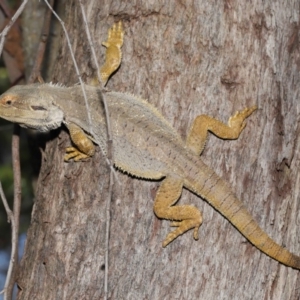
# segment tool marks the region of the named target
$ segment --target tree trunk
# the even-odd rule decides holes
[[[100,43],[106,39],[107,29],[115,22],[122,19],[126,33],[121,67],[108,83],[108,88],[137,95],[150,101],[184,137],[193,119],[200,114],[208,114],[225,122],[237,111],[256,104],[259,109],[247,121],[247,126],[237,141],[223,141],[211,136],[202,155],[204,161],[229,183],[260,225],[274,240],[300,255],[299,231],[296,227],[299,223],[300,146],[299,141],[299,84],[300,80],[299,21],[299,1],[193,1],[95,1],[86,1],[85,8],[100,64],[106,52]],[[162,241],[170,230],[169,222],[157,219],[152,210],[154,195],[160,183],[137,179],[118,172],[119,183],[115,183],[112,198],[109,255],[109,278],[108,299],[300,299],[300,280],[298,271],[284,266],[266,256],[249,243],[227,220],[200,198],[185,190],[179,203],[192,203],[203,211],[204,221],[199,233],[199,241],[193,240],[191,231],[179,237],[166,248],[162,248]],[[63,162],[64,150],[71,142],[65,129],[53,133],[44,153],[36,198],[24,256],[21,263],[18,284],[22,288],[17,299],[104,299],[105,206],[108,196],[109,170],[99,150],[92,159],[84,162]],[[78,1],[67,1],[64,20],[83,77],[88,78],[92,75],[92,61]],[[77,81],[64,35],[52,81],[72,85]]]

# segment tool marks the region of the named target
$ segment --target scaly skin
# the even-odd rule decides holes
[[[93,142],[100,146],[105,153],[107,144],[106,121],[100,99],[105,98],[108,106],[113,142],[113,162],[116,168],[138,177],[148,179],[159,179],[164,178],[155,198],[154,209],[155,214],[160,218],[171,220],[175,230],[168,234],[163,243],[164,247],[186,231],[194,228],[194,238],[198,240],[198,230],[202,222],[201,212],[195,207],[190,205],[174,206],[181,194],[183,186],[206,200],[232,223],[250,242],[263,252],[281,263],[294,268],[300,269],[300,258],[274,242],[258,225],[243,205],[220,178],[207,166],[203,163],[199,156],[204,147],[208,131],[223,139],[237,139],[246,125],[245,121],[256,109],[256,105],[238,112],[230,118],[227,125],[206,115],[198,116],[192,125],[185,143],[181,138],[157,110],[147,102],[134,96],[122,93],[105,91],[98,87],[85,86],[88,99],[92,123],[90,128],[80,86],[64,87],[51,84],[35,84],[24,86],[17,86],[10,89],[0,97],[0,117],[19,124],[24,127],[45,131],[57,128],[64,123],[69,130],[71,138],[76,147],[67,148],[66,161],[72,159],[76,161],[93,156],[95,149]],[[110,29],[107,44],[107,58],[104,69],[110,71],[103,77],[108,78],[116,69],[121,61],[121,48],[123,41],[123,31],[121,23]]]

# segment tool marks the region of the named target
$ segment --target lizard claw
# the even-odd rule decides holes
[[[89,156],[81,152],[77,149],[74,147],[69,147],[67,148],[66,149],[66,153],[64,157],[64,161],[69,161],[70,159],[74,159],[74,161],[78,161],[89,157]]]
[[[230,117],[228,122],[228,126],[237,131],[237,137],[245,127],[246,125],[245,119],[251,115],[257,108],[257,106],[252,106],[254,107],[246,108],[242,111],[241,112],[237,111],[234,115]]]
[[[195,240],[198,240],[198,235],[199,227],[200,227],[202,223],[202,218],[199,214],[198,218],[179,221],[173,221],[170,226],[176,227],[178,228],[168,234],[166,238],[163,242],[162,246],[165,247],[180,235],[193,228],[194,228],[194,231],[193,236]]]

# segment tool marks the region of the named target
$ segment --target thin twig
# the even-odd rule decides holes
[[[84,98],[85,102],[85,106],[87,107],[87,113],[89,125],[89,130],[92,136],[96,136],[95,135],[93,132],[93,128],[92,124],[90,111],[87,97],[85,88],[84,83],[81,77],[78,65],[76,61],[75,57],[70,40],[69,35],[66,28],[64,23],[58,15],[52,8],[47,0],[44,0],[44,1],[57,19],[61,25],[63,29],[65,36],[67,40],[67,45],[68,45],[72,60],[75,68],[76,74],[79,80]]]
[[[43,29],[42,29],[40,42],[37,50],[36,59],[34,64],[30,75],[28,81],[29,84],[34,82],[35,80],[41,76],[41,67],[45,52],[48,38],[50,30],[51,18],[51,14],[52,14],[51,10],[47,10],[45,14],[44,22],[43,25]],[[52,8],[55,0],[50,0],[50,4]]]
[[[3,49],[6,36],[8,32],[17,19],[23,11],[28,1],[29,0],[24,0],[23,2],[18,9],[9,22],[5,27],[3,30],[0,35],[0,54],[2,54]]]
[[[84,6],[83,5],[82,0],[79,0],[79,2],[81,10],[84,23],[87,36],[88,40],[92,53],[93,58],[97,69],[97,78],[100,84],[102,83],[101,78],[99,73],[100,67],[98,63],[98,62],[95,50],[94,44],[92,40],[87,21],[86,15],[84,10]]]
[[[105,261],[104,284],[104,300],[108,300],[108,282],[109,260],[109,246],[110,224],[110,215],[112,196],[112,191],[114,183],[113,170],[114,169],[110,168],[110,181],[107,200],[106,203],[106,220],[105,243]],[[97,73],[98,83],[102,85],[102,83],[99,71],[100,69],[97,58],[94,45],[91,36],[82,0],[78,0],[81,8],[82,15],[89,44],[92,52],[92,56],[97,69]],[[107,128],[107,157],[111,163],[113,160],[113,144],[112,140],[111,127],[108,110],[107,104],[104,94],[102,100],[104,108],[106,120]],[[109,164],[112,165],[112,163]]]
[[[12,263],[12,274],[11,279],[7,287],[7,292],[4,298],[4,300],[12,299],[12,295],[15,282],[16,274],[18,267],[18,244],[20,215],[21,203],[21,180],[20,157],[19,149],[20,133],[20,129],[19,125],[14,125],[14,130],[12,140],[12,160],[14,179],[14,197],[13,206],[14,230],[12,230],[12,250],[10,263]]]
[[[79,2],[81,9],[85,27],[86,32],[89,44],[92,52],[92,56],[97,69],[97,76],[99,84],[102,84],[101,78],[99,73],[100,69],[97,58],[93,41],[92,40],[88,25],[86,16],[83,5],[82,0],[79,0]],[[106,119],[107,125],[107,129],[108,141],[112,141],[111,126],[109,118],[109,114],[107,104],[105,97],[103,97],[102,101],[103,101]],[[112,159],[112,155],[109,155],[108,153],[108,157]]]
[[[0,181],[0,196],[3,203],[8,217],[8,221],[9,223],[14,221],[13,218],[13,213],[10,209],[6,198],[3,190],[2,184]]]
[[[21,174],[20,167],[19,144],[19,136],[20,130],[19,126],[15,126],[14,130],[14,134],[12,140],[12,152],[13,162],[14,184],[14,211],[12,212],[9,207],[0,181],[0,195],[6,211],[8,217],[8,221],[11,222],[12,232],[12,245],[11,256],[10,260],[4,288],[2,292],[4,293],[4,300],[11,300],[14,286],[15,282],[16,273],[18,265],[18,247],[19,225],[19,219],[21,203]]]
[[[86,32],[89,44],[92,52],[92,56],[97,69],[97,76],[99,84],[102,84],[101,78],[99,73],[100,69],[97,58],[93,41],[92,40],[86,16],[83,5],[82,0],[79,0],[79,2],[81,9],[85,27]],[[103,101],[105,112],[106,117],[107,127],[108,140],[110,141],[112,140],[111,129],[111,125],[110,123],[108,109],[106,101],[104,97],[103,97],[102,101]]]
[[[15,253],[17,249],[14,245],[17,243],[14,239],[15,235],[13,233],[12,235],[12,248],[11,257],[5,283],[4,288],[0,293],[1,294],[5,293],[4,294],[4,299],[10,299],[8,295],[9,286],[11,281],[12,276],[15,263],[14,256],[15,258]],[[12,230],[12,232],[15,232],[16,225],[15,224],[14,214],[13,213],[9,207],[7,200],[5,196],[1,182],[0,183],[0,196],[5,208],[8,220],[11,224]]]

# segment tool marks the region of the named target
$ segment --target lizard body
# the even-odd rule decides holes
[[[93,142],[100,146],[106,154],[107,136],[106,121],[101,98],[105,98],[108,108],[113,144],[113,163],[118,169],[140,178],[151,179],[163,179],[162,183],[155,198],[154,209],[155,214],[160,218],[172,220],[172,225],[177,228],[166,236],[162,246],[167,245],[180,235],[189,230],[194,228],[194,238],[198,240],[198,230],[202,222],[201,212],[195,207],[190,205],[174,206],[180,196],[183,186],[206,200],[232,223],[250,242],[263,252],[285,265],[300,269],[300,257],[293,254],[273,241],[260,227],[248,212],[243,204],[234,194],[223,180],[214,173],[199,157],[204,147],[208,131],[212,132],[219,137],[225,139],[237,139],[245,125],[245,120],[257,107],[247,108],[231,117],[227,125],[206,115],[198,116],[192,125],[186,141],[181,138],[172,127],[156,109],[147,102],[133,95],[109,91],[98,87],[85,85],[91,117],[91,125],[89,122],[80,86],[65,87],[51,84],[33,84],[25,86],[17,86],[10,89],[0,97],[0,117],[19,124],[24,127],[45,131],[57,128],[64,124],[69,130],[71,138],[76,147],[67,148],[65,160],[73,159],[76,161],[93,155],[95,150]],[[123,41],[123,28],[119,25],[111,30],[110,35],[116,39],[116,34]],[[104,77],[104,82],[119,65],[114,65]],[[123,44],[118,41],[119,48]],[[113,51],[118,56],[118,51]]]

